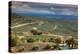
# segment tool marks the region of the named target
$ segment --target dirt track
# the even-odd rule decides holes
[[[27,25],[34,24],[38,22],[34,22],[32,23],[27,23],[21,24],[11,27],[11,29],[18,28],[16,27],[21,27]]]

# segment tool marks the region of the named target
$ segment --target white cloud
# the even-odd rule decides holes
[[[50,10],[55,10],[55,8],[53,7],[51,7]]]
[[[70,11],[68,12],[64,11],[66,12],[62,12],[59,14],[66,15],[74,15],[74,12]]]

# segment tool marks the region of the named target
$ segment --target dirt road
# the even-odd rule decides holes
[[[34,22],[32,23],[27,23],[21,24],[11,27],[11,29],[18,28],[16,27],[21,27],[27,25],[34,24],[38,22]]]

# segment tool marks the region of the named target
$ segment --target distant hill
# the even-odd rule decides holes
[[[72,15],[59,15],[47,14],[43,14],[31,13],[15,13],[16,15],[23,16],[29,16],[40,17],[44,17],[49,20],[53,20],[56,19],[59,20],[57,19],[61,20],[65,20],[63,19],[68,20],[77,20],[78,18],[78,16]]]

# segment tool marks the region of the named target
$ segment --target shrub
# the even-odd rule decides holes
[[[42,40],[42,42],[46,42],[46,40]]]
[[[56,45],[57,44],[61,43],[61,39],[60,38],[56,38],[55,41]]]
[[[51,48],[51,46],[49,44],[47,45],[42,49],[45,49],[46,50]]]
[[[28,40],[27,38],[27,42],[32,43],[30,42],[34,42],[34,39],[33,38],[29,38]]]
[[[19,44],[20,40],[18,36],[19,35],[13,35],[11,38],[11,47],[13,47]]]
[[[53,49],[60,50],[62,49],[58,46],[60,45],[54,45],[53,47],[55,48]]]
[[[31,33],[34,35],[41,35],[43,33],[41,31],[37,30],[37,28],[33,29],[32,28]]]
[[[52,42],[54,42],[54,40],[55,39],[51,38],[47,41]]]
[[[40,48],[37,46],[33,46],[31,50],[34,50],[32,51],[37,50]]]
[[[52,47],[49,49],[54,50],[54,46],[50,46]]]
[[[20,52],[24,51],[24,48],[22,48],[17,51]]]
[[[32,28],[31,32],[34,36],[35,35],[37,34],[37,30],[33,29]]]

